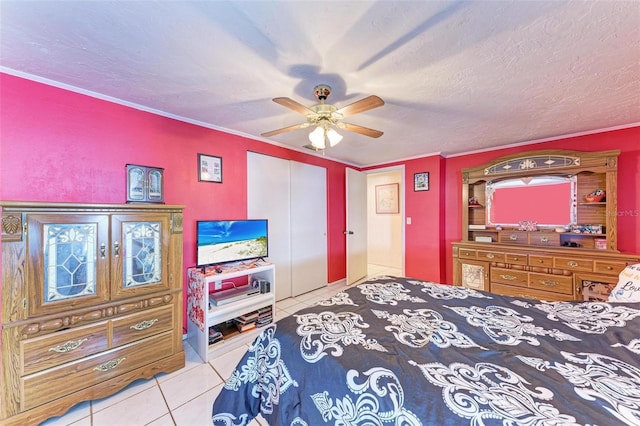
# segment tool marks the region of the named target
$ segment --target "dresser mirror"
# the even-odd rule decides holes
[[[534,222],[542,228],[568,227],[577,223],[577,179],[575,175],[566,176],[556,175],[542,175],[538,176],[508,178],[491,181],[486,184],[486,225],[491,226],[516,227],[523,221]]]

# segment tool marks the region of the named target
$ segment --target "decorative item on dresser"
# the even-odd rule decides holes
[[[1,425],[36,424],[48,418],[61,415],[78,402],[105,397],[116,392],[134,380],[152,377],[161,372],[171,372],[183,367],[185,363],[182,340],[182,206],[143,204],[87,204],[16,202],[2,201],[2,361],[0,420]]]
[[[453,243],[454,284],[511,296],[551,300],[606,300],[620,273],[625,267],[638,261],[638,255],[619,253],[617,249],[617,168],[619,151],[587,152],[556,150],[547,150],[516,154],[500,158],[481,166],[462,170],[462,241]],[[514,217],[513,211],[524,212],[528,217]]]

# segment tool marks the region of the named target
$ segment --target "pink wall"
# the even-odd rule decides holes
[[[184,214],[184,266],[192,266],[195,259],[195,221],[199,219],[242,218],[246,216],[246,151],[253,151],[326,167],[328,194],[328,282],[345,278],[345,165],[310,155],[166,118],[5,74],[0,74],[0,199],[5,200],[123,203],[125,199],[125,163],[132,163],[165,168],[165,200],[167,204],[181,204],[186,206]],[[405,270],[408,276],[440,282],[452,283],[451,242],[461,239],[461,169],[478,165],[500,156],[522,151],[554,148],[591,151],[621,149],[619,168],[619,247],[621,251],[640,253],[640,198],[637,183],[640,179],[640,127],[450,158],[432,156],[387,165],[405,164],[405,214],[412,219],[412,225],[406,225]],[[197,181],[197,152],[223,157],[223,184],[216,184]],[[413,192],[413,174],[426,171],[430,173],[431,187],[429,191]]]
[[[328,282],[345,278],[345,186],[345,165],[332,161],[245,138],[181,122],[13,76],[0,73],[0,200],[100,203],[125,203],[125,164],[130,163],[165,168],[165,203],[184,205],[184,267],[189,267],[195,263],[195,221],[201,219],[245,218],[247,209],[246,152],[252,151],[326,167],[328,195]],[[198,152],[223,157],[223,184],[197,182],[197,156]]]

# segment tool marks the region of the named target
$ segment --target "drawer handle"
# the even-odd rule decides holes
[[[558,282],[544,280],[540,280],[540,283],[548,287],[554,287],[558,285]]]
[[[571,267],[576,267],[578,266],[578,262],[573,261],[569,261],[568,263],[567,261],[567,265]]]
[[[76,340],[72,341],[69,341],[61,345],[56,346],[49,349],[48,351],[52,351],[60,353],[65,353],[70,352],[76,349],[81,346],[84,342],[88,340],[87,338],[83,338],[81,339]]]
[[[517,235],[513,234],[512,233],[509,237],[510,240],[514,241],[518,239]]]
[[[103,372],[116,368],[120,363],[126,359],[127,358],[123,357],[113,360],[112,360],[97,366],[93,369],[95,371],[99,371]]]
[[[613,270],[613,267],[611,266],[607,266],[607,270]]]
[[[503,279],[511,281],[515,280],[518,278],[515,276],[510,275],[502,274],[499,276]]]
[[[545,243],[549,241],[548,237],[541,237],[541,242],[544,242]]]
[[[150,320],[146,320],[131,326],[130,325],[130,329],[138,330],[139,331],[147,329],[151,327],[157,322],[158,322],[158,319],[154,319]]]
[[[495,257],[495,255],[493,253],[489,253],[485,256],[490,259],[496,258]]]
[[[114,244],[114,253],[115,257],[118,257],[120,253],[120,245],[118,241],[115,241]]]
[[[513,258],[514,261],[518,261],[520,259],[517,257],[518,256],[514,257]]]
[[[545,262],[541,259],[538,259],[538,263],[543,263]]]

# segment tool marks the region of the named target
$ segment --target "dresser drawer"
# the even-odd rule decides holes
[[[594,265],[594,272],[599,273],[615,275],[619,275],[625,268],[628,264],[626,262],[606,261],[595,260]]]
[[[514,287],[502,284],[495,284],[491,283],[491,292],[507,296],[515,297],[538,300],[553,301],[567,301],[574,300],[572,296],[566,294],[549,292],[535,289],[518,287]]]
[[[478,260],[484,260],[496,262],[505,262],[505,255],[503,252],[499,252],[489,251],[478,250],[477,252],[477,256]]]
[[[173,337],[170,331],[157,336],[97,355],[79,360],[23,377],[21,381],[21,410],[26,410],[86,388],[171,355],[173,351]]]
[[[138,340],[169,330],[173,329],[173,305],[169,305],[158,308],[148,310],[112,320],[113,332],[112,348]]]
[[[506,256],[506,262],[511,264],[526,265],[527,265],[528,261],[528,258],[526,254],[522,254],[506,253],[505,258]]]
[[[103,351],[108,348],[107,329],[107,321],[99,323],[33,338],[20,342],[20,348],[22,360],[22,367],[21,376],[43,370]]]
[[[573,283],[572,276],[568,276],[534,273],[529,273],[529,287],[531,288],[564,294],[573,295]]]
[[[560,246],[560,234],[553,232],[531,232],[529,235],[529,244],[539,246]]]
[[[499,232],[499,243],[509,243],[528,244],[528,236],[526,231],[517,231],[503,231]]]
[[[529,259],[528,264],[533,267],[545,267],[552,268],[554,263],[553,261],[553,257],[552,256],[530,255],[529,254]]]
[[[593,269],[593,260],[587,259],[574,258],[562,257],[554,257],[554,266],[555,268],[571,270],[572,271],[578,271],[591,272]]]
[[[460,248],[458,253],[458,257],[460,258],[469,259],[476,259],[477,255],[476,250],[472,249]]]
[[[493,287],[493,283],[501,283],[515,286],[526,287],[528,286],[528,273],[523,271],[519,271],[510,269],[496,268],[491,268],[491,287]]]

